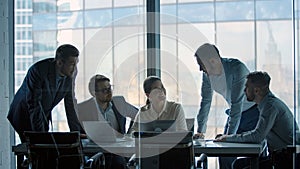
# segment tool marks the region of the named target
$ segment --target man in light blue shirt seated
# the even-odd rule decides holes
[[[112,97],[113,93],[112,90],[112,86],[110,83],[110,79],[102,75],[97,74],[90,79],[89,86],[89,92],[93,97],[89,99],[78,104],[78,118],[81,123],[85,121],[105,121],[109,122],[111,126],[116,132],[118,136],[127,133],[126,128],[126,117],[133,119],[139,110],[124,100],[113,100],[118,97]],[[125,169],[128,167],[126,166],[127,162],[126,159],[122,156],[111,153],[105,153],[105,169]],[[102,132],[98,134],[103,134]],[[130,123],[128,126],[130,127]]]
[[[245,88],[245,92],[248,100],[256,103],[260,112],[259,120],[257,125],[255,129],[250,131],[239,134],[225,135],[219,137],[214,141],[238,142],[257,143],[261,143],[265,138],[267,142],[269,154],[267,157],[260,157],[260,168],[268,169],[274,167],[279,169],[283,168],[287,169],[289,168],[293,168],[293,160],[291,154],[288,153],[286,149],[288,145],[293,145],[293,134],[295,130],[299,130],[292,113],[285,103],[278,98],[271,92],[269,88],[270,80],[270,76],[265,72],[261,72],[253,72],[248,75],[246,84]],[[236,160],[233,164],[233,168],[243,168],[250,164],[249,158],[242,158]]]

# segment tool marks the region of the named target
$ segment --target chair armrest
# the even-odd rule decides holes
[[[85,164],[84,168],[87,169],[105,169],[105,157],[103,153],[101,152],[100,152],[96,154],[90,158],[85,162]]]
[[[128,167],[135,166],[136,166],[136,156],[137,155],[133,154],[128,161],[127,164]]]
[[[196,168],[207,169],[207,155],[203,153],[202,153],[197,161],[196,165],[197,163]]]

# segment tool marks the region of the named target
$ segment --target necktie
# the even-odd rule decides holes
[[[64,78],[59,78],[57,81],[56,88],[57,86],[57,91],[59,91],[59,89],[61,86],[63,82]]]

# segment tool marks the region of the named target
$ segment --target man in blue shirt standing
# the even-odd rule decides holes
[[[250,131],[239,134],[225,135],[219,137],[214,141],[242,142],[259,143],[266,139],[267,141],[269,156],[265,158],[260,158],[260,168],[270,168],[274,167],[279,169],[284,168],[293,168],[293,161],[291,155],[286,152],[287,145],[293,145],[293,135],[294,131],[299,131],[298,126],[294,126],[296,123],[292,113],[285,103],[279,99],[270,91],[269,86],[271,78],[266,72],[252,72],[247,76],[247,80],[245,90],[246,95],[248,100],[256,103],[260,112],[259,120],[257,125],[255,129]],[[249,159],[245,158],[235,160],[233,167],[236,168],[243,168],[249,164]]]
[[[194,137],[203,138],[206,131],[208,116],[212,101],[213,91],[217,92],[225,99],[230,108],[225,111],[228,117],[224,130],[224,134],[233,134],[240,133],[254,129],[257,123],[259,113],[255,104],[247,101],[243,89],[246,81],[246,77],[249,71],[243,63],[237,59],[227,58],[223,58],[222,59],[216,46],[211,44],[205,43],[198,48],[195,54],[196,60],[200,67],[200,71],[203,71],[203,78],[201,90],[201,94],[202,98],[199,112],[197,116],[198,126],[197,134]],[[220,168],[223,169],[231,168],[231,164],[235,158],[231,157],[220,157],[219,160]]]

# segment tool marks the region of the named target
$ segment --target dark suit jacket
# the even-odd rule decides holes
[[[112,102],[112,108],[116,117],[117,121],[119,125],[119,128],[118,132],[122,134],[124,134],[127,132],[125,127],[126,121],[126,117],[131,117],[133,122],[134,118],[138,111],[138,109],[126,102],[122,96],[114,96]],[[85,101],[78,104],[78,117],[80,122],[87,121],[97,121],[98,119],[98,111],[94,98],[90,98],[90,99]]]
[[[21,134],[25,131],[49,131],[49,121],[52,121],[51,112],[54,107],[64,98],[64,101],[67,119],[69,127],[71,131],[79,131],[84,132],[78,120],[75,110],[73,101],[72,90],[72,77],[66,77],[63,81],[59,89],[56,84],[56,74],[55,63],[54,58],[50,58],[38,62],[31,66],[21,86],[15,95],[13,100],[10,106],[10,109],[7,117],[10,122],[16,131]]]

